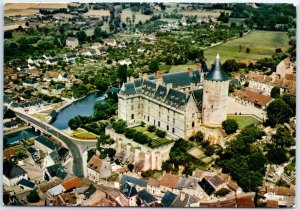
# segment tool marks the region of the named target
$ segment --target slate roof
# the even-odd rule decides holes
[[[164,195],[161,201],[161,204],[165,207],[171,207],[172,203],[173,203],[177,196],[177,195],[169,191],[167,191]]]
[[[40,136],[36,138],[36,142],[37,141],[49,148],[53,150],[57,148],[58,146],[58,145],[42,136]]]
[[[158,200],[151,194],[147,191],[146,190],[142,190],[138,192],[138,195],[141,200],[149,204],[154,202]]]
[[[52,151],[49,155],[55,163],[58,163],[60,158],[58,153],[55,149],[54,151]]]
[[[145,79],[142,85],[142,93],[148,96],[152,97],[156,90],[156,84],[155,82],[151,80]]]
[[[130,198],[136,195],[137,195],[137,191],[135,187],[134,188],[133,184],[130,184],[127,182],[121,185],[121,189],[120,189],[123,194],[128,198]]]
[[[154,98],[158,100],[160,100],[164,99],[167,94],[167,88],[165,86],[161,85],[159,85],[154,95]]]
[[[140,187],[145,187],[147,186],[147,182],[144,181],[136,178],[125,175],[123,175],[121,179],[121,185],[125,184],[127,182],[131,183],[135,185],[142,186]]]
[[[203,100],[203,89],[194,89],[196,90],[192,90],[191,93],[193,96],[196,102],[199,102]]]
[[[216,81],[226,81],[228,80],[228,76],[226,74],[222,69],[222,67],[220,59],[219,54],[218,54],[214,62],[214,64],[211,70],[207,75],[206,74],[205,80]]]
[[[171,205],[171,207],[185,207],[191,205],[191,204],[199,202],[199,199],[195,197],[188,194],[184,193],[183,198],[179,194],[177,197]]]
[[[57,152],[60,158],[60,159],[64,158],[69,154],[69,150],[67,148],[63,147],[62,147],[58,149]]]
[[[210,196],[215,190],[215,188],[204,178],[199,182],[198,183],[202,189],[206,192],[206,194]]]
[[[64,169],[60,163],[56,164],[55,164],[46,168],[49,173],[51,177],[55,177],[55,176],[61,179],[63,179],[68,175],[66,171]]]
[[[165,84],[173,83],[173,87],[181,87],[188,86],[192,83],[196,83],[196,84],[200,83],[200,75],[198,70],[194,70],[190,72],[189,71],[185,71],[172,73],[164,74],[162,77],[164,85]]]
[[[26,179],[21,179],[18,183],[18,185],[22,185],[32,189],[35,188],[36,184]]]
[[[92,183],[84,193],[85,197],[89,198],[91,195],[95,193],[97,189],[96,188]]]
[[[136,91],[133,83],[124,83],[124,93],[127,95],[132,95],[136,94]]]
[[[7,178],[11,179],[17,177],[22,176],[28,173],[23,169],[14,163],[9,161],[5,159],[3,161],[3,173]]]
[[[65,60],[61,57],[58,57],[56,58],[49,59],[49,62],[53,63]]]
[[[183,106],[187,103],[188,99],[185,93],[182,92],[171,88],[168,93],[164,101],[167,104],[173,107],[174,107],[178,108]]]

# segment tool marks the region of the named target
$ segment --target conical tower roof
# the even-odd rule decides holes
[[[219,54],[217,54],[216,59],[215,58],[213,69],[210,71],[209,72],[205,78],[205,80],[216,81],[226,81],[228,80],[228,76],[226,74],[222,69],[221,62],[220,63],[220,58]]]

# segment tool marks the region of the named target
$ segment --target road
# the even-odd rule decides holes
[[[73,174],[79,177],[83,177],[84,176],[83,165],[82,157],[83,149],[87,146],[85,145],[82,149],[82,145],[80,149],[79,148],[73,140],[65,134],[64,134],[59,130],[48,124],[44,123],[43,123],[28,115],[15,111],[17,116],[22,119],[40,128],[48,133],[64,142],[70,151],[73,157]]]

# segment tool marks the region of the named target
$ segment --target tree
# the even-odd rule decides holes
[[[222,124],[224,131],[225,129],[226,134],[230,134],[235,133],[238,128],[238,124],[236,120],[232,119],[228,119],[224,121],[223,120]]]
[[[296,115],[296,97],[289,94],[285,94],[281,96],[282,100],[287,104],[288,104],[291,109],[293,113],[293,115]]]
[[[166,160],[168,161],[164,161],[162,164],[162,169],[163,171],[170,172],[172,170],[173,166],[171,162],[172,161]]]
[[[154,125],[149,125],[147,129],[147,131],[151,132],[155,132],[156,128]]]
[[[237,72],[239,69],[238,64],[235,59],[228,59],[230,60],[226,60],[223,64],[223,70],[226,72]]]
[[[166,136],[166,132],[158,129],[156,131],[156,135],[161,138],[164,138]]]
[[[75,130],[79,128],[81,124],[81,120],[80,117],[76,116],[75,117],[70,119],[68,123],[69,127],[73,130]]]
[[[200,131],[199,131],[195,134],[194,138],[195,142],[200,143],[203,141],[204,136],[202,132]]]
[[[133,171],[134,167],[135,166],[131,163],[130,162],[127,166],[128,169],[131,173]]]
[[[41,200],[40,199],[40,198],[37,192],[35,191],[37,190],[31,190],[27,196],[27,201],[30,203],[35,203]]]
[[[205,149],[205,155],[208,156],[212,156],[214,153],[214,146],[212,145],[208,145]]]
[[[250,53],[250,48],[246,48],[246,53]]]
[[[274,164],[278,164],[279,165],[288,161],[287,152],[285,148],[283,147],[276,146],[275,144],[269,144],[265,147],[267,147],[267,152],[266,156],[269,161],[270,162]]]
[[[196,59],[202,59],[204,55],[203,50],[196,48],[192,48],[188,50],[187,54],[187,58],[190,60],[194,61]]]
[[[280,88],[276,86],[274,86],[271,90],[271,97],[274,98],[278,98],[280,95]]]
[[[289,131],[285,128],[281,126],[276,130],[276,132],[272,137],[272,141],[273,141],[275,145],[282,147],[289,147],[295,144],[295,142],[294,138]]]
[[[273,127],[278,124],[284,124],[284,123],[289,121],[289,118],[293,116],[293,112],[289,106],[280,98],[278,98],[271,102],[267,108],[267,124]]]
[[[5,39],[9,39],[13,38],[12,32],[10,31],[5,31],[4,33],[4,37]]]
[[[126,82],[127,74],[127,65],[120,65],[118,68],[118,72],[117,70],[118,74],[119,79],[120,77],[121,82]]]
[[[79,31],[76,33],[76,37],[77,37],[79,42],[82,43],[86,41],[87,37],[86,32],[84,31]]]
[[[159,70],[159,64],[157,60],[152,60],[149,65],[149,69],[151,73],[153,73]]]

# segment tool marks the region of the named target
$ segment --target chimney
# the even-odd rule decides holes
[[[162,78],[163,74],[163,72],[159,71],[156,72],[156,76],[159,80],[159,78]]]
[[[129,77],[127,77],[126,82],[129,82],[129,80],[130,82]]]
[[[172,87],[173,89],[173,83],[168,83],[167,86],[167,91],[169,91]]]
[[[134,77],[132,76],[130,76],[130,81],[128,82],[134,82]]]

